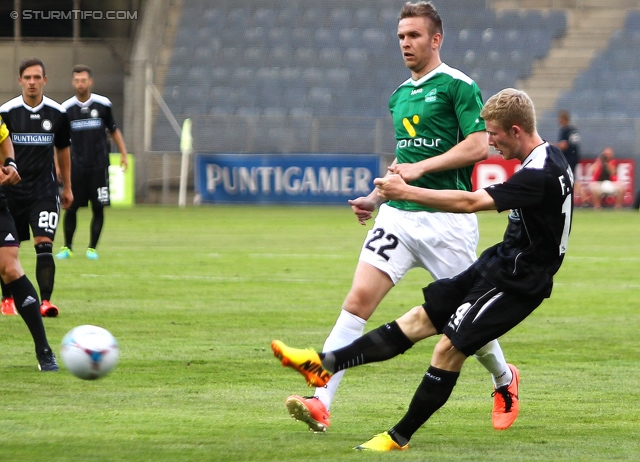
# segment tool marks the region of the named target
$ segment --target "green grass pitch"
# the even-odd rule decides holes
[[[315,436],[287,415],[283,402],[288,395],[310,393],[301,376],[278,365],[268,345],[275,337],[295,346],[321,348],[349,288],[365,232],[346,205],[339,207],[202,206],[183,209],[147,206],[108,210],[97,263],[83,257],[88,240],[89,209],[80,209],[74,259],[58,262],[53,302],[61,308],[61,316],[43,321],[57,356],[63,335],[76,325],[94,324],[107,328],[117,337],[121,348],[120,364],[110,376],[97,381],[81,381],[61,367],[60,373],[39,373],[27,328],[19,317],[0,317],[0,461],[388,461],[557,461],[636,460],[640,457],[640,277],[640,214],[630,212],[576,210],[566,263],[557,276],[553,295],[527,320],[500,340],[508,359],[521,370],[521,413],[513,427],[500,433],[490,427],[491,389],[489,376],[473,358],[468,361],[449,402],[414,436],[409,451],[390,454],[361,454],[350,448],[393,425],[402,415],[428,364],[435,339],[426,340],[399,358],[348,371],[333,405],[330,432]],[[427,273],[416,268],[390,293],[368,324],[367,330],[393,319],[421,301],[421,287],[431,280]],[[481,250],[500,240],[506,223],[506,214],[480,213]],[[33,242],[22,245],[21,258],[28,276],[35,283]],[[63,243],[61,230],[54,251]]]

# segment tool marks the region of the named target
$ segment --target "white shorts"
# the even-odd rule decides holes
[[[411,268],[420,267],[428,270],[435,280],[447,277],[453,277],[469,267],[477,258],[476,252],[479,236],[477,218],[475,214],[416,211],[403,211],[384,204],[380,206],[373,228],[368,233],[362,248],[359,260],[368,263],[388,275],[396,285]]]
[[[605,195],[613,195],[617,193],[618,192],[618,188],[617,184],[609,180],[605,180],[601,182],[600,187],[601,193]]]

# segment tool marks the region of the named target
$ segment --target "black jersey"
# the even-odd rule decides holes
[[[109,152],[110,148],[105,129],[112,133],[117,129],[112,113],[112,106],[109,98],[96,94],[92,94],[86,102],[80,102],[75,96],[62,103],[67,112],[70,123],[71,133],[71,150],[72,166],[87,169],[106,169],[109,165]]]
[[[15,153],[15,158],[21,180],[17,185],[3,187],[7,196],[14,199],[38,199],[56,197],[59,191],[55,170],[54,157],[54,147],[61,149],[70,146],[69,125],[67,115],[63,107],[59,104],[45,96],[39,105],[32,108],[25,103],[21,95],[3,104],[0,108],[0,115],[4,121],[10,133]]]
[[[9,132],[4,122],[0,116],[0,144],[9,136]],[[0,211],[1,211],[7,208],[7,203],[2,186],[0,186]]]
[[[563,126],[559,129],[558,141],[567,141],[568,145],[567,149],[562,152],[564,154],[570,166],[575,167],[580,157],[579,147],[580,140],[580,136],[576,127],[572,125],[568,124]]]
[[[522,168],[504,183],[487,187],[486,191],[495,201],[498,211],[511,209],[508,225],[502,242],[484,251],[476,264],[483,277],[503,291],[548,297],[551,293],[554,275],[560,267],[566,251],[573,211],[573,175],[561,151],[545,142],[534,149],[522,164]]]

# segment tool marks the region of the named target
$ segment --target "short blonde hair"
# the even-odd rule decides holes
[[[530,98],[525,92],[511,88],[507,88],[499,92],[488,99],[481,111],[480,115],[485,120],[496,122],[506,130],[515,125],[520,127],[528,134],[533,134],[536,130],[536,120],[534,104]]]

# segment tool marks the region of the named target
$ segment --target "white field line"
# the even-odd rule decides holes
[[[345,256],[346,255],[330,254],[286,254],[264,253],[255,253],[247,255],[252,258],[263,258],[267,259],[274,258],[272,259],[281,258],[288,258],[311,259],[316,259],[321,258],[332,259],[351,258],[351,255]]]
[[[580,256],[574,256],[568,255],[565,257],[567,260],[588,261],[598,262],[617,261],[626,261],[635,262],[640,261],[640,257],[602,257]]]

